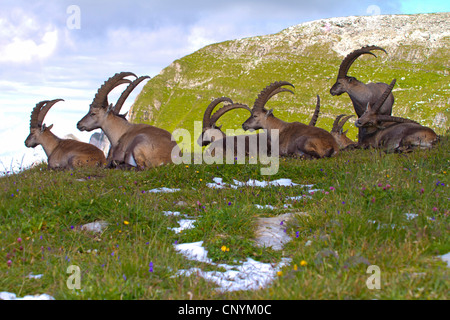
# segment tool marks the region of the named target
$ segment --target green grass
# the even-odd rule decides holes
[[[48,171],[45,164],[0,179],[0,291],[14,292],[19,296],[46,292],[57,299],[187,299],[191,296],[200,299],[448,299],[448,269],[443,261],[436,257],[450,251],[449,226],[449,161],[450,140],[447,134],[434,149],[403,154],[387,154],[374,150],[358,150],[341,153],[330,159],[306,161],[295,159],[280,159],[279,172],[273,176],[260,176],[260,165],[170,165],[140,172],[99,169],[88,169],[69,171]],[[173,277],[178,270],[197,266],[210,271],[216,267],[188,260],[174,250],[174,243],[187,243],[201,240],[209,252],[208,257],[216,262],[232,264],[248,257],[264,262],[278,263],[283,256],[292,259],[271,285],[261,290],[221,293],[214,290],[215,285],[197,276]],[[286,223],[287,233],[293,238],[282,251],[261,248],[254,245],[255,221],[256,217],[280,215],[287,212],[307,212]],[[310,199],[294,202],[285,198],[302,194],[306,191],[300,187],[241,188],[215,190],[205,186],[215,177],[222,177],[224,182],[289,178],[300,184],[313,184],[322,191],[314,193]],[[169,228],[178,227],[177,217],[163,215],[162,211],[179,211],[196,219],[195,228],[176,234]],[[368,264],[380,266],[381,274],[381,290],[369,290],[366,285]],[[67,267],[77,264],[81,271],[81,290],[67,289]],[[101,235],[78,231],[80,225],[103,219],[110,224]],[[181,188],[177,193],[154,193],[142,192],[158,187]],[[278,208],[272,211],[256,209],[254,204],[270,204]],[[41,279],[26,278],[30,274],[44,274]],[[418,214],[416,218],[409,220],[405,213]],[[281,209],[284,203],[292,203],[291,209]],[[153,263],[153,272],[149,272],[149,263]],[[229,251],[221,251],[222,246],[228,247]]]

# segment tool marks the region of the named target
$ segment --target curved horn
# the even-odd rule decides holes
[[[129,84],[127,88],[124,90],[113,109],[114,114],[119,114],[122,107],[124,103],[130,94],[139,84],[141,82],[146,79],[150,79],[150,77],[148,76],[141,76]]]
[[[132,82],[123,78],[128,76],[132,76],[137,77],[134,73],[128,72],[120,72],[122,73],[117,73],[104,82],[104,83],[98,90],[95,96],[91,105],[95,105],[99,107],[108,107],[107,99],[107,95],[117,86],[121,84],[128,83]]]
[[[376,102],[372,108],[372,112],[377,113],[378,110],[383,104],[387,98],[391,93],[394,86],[395,86],[396,80],[397,79],[393,79],[390,84],[383,93],[382,95]]]
[[[48,112],[53,105],[60,101],[65,101],[62,99],[57,99],[49,101],[49,100],[42,101],[37,104],[36,105],[33,110],[31,114],[30,124],[30,128],[37,128],[42,127],[42,124],[45,117]]]
[[[284,88],[279,88],[275,90],[268,96],[267,101],[271,99],[271,98],[279,93],[284,92],[291,92],[289,93],[294,94],[294,92],[292,90]]]
[[[317,95],[317,99],[316,106],[314,113],[310,121],[309,126],[315,126],[320,112],[320,97],[321,96]]]
[[[377,56],[370,51],[375,50],[381,50],[385,52],[387,54],[386,50],[380,47],[376,46],[366,46],[362,48],[354,51],[347,55],[343,60],[340,66],[337,78],[339,79],[347,76],[348,71],[353,63],[357,58],[363,54],[370,54],[376,57]]]
[[[351,115],[347,116],[344,114],[342,114],[337,117],[336,118],[333,124],[333,126],[331,132],[338,132],[342,131],[343,127],[348,120],[354,116],[355,115]],[[343,117],[344,117],[342,120],[340,119]]]
[[[50,101],[47,100],[46,101],[42,101],[36,104],[31,113],[30,122],[30,129],[33,128],[37,128],[41,125],[38,120],[40,111],[44,104],[45,104]]]
[[[251,111],[249,107],[247,105],[243,104],[240,104],[236,103],[238,104],[233,104],[225,106],[215,112],[210,119],[210,123],[211,125],[216,123],[220,117],[224,115],[226,113],[232,110],[241,108],[247,110],[251,113]]]
[[[398,117],[386,115],[378,115],[376,118],[377,121],[384,122],[389,122],[408,123],[412,123],[419,124],[418,122],[405,118]]]
[[[273,96],[278,93],[283,92],[289,92],[293,93],[292,91],[284,88],[279,88],[285,85],[288,85],[294,88],[296,88],[292,84],[286,81],[278,81],[273,83],[272,83],[262,90],[258,96],[254,103],[253,109],[263,109],[268,100]]]
[[[223,102],[228,102],[232,104],[233,104],[233,102],[230,98],[226,97],[221,97],[213,100],[208,106],[205,111],[203,119],[203,128],[205,128],[211,126],[212,122],[211,121],[211,114],[214,108],[219,104]]]

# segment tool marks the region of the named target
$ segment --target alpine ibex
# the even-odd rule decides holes
[[[333,137],[326,130],[298,122],[286,122],[276,118],[273,114],[273,109],[268,110],[263,107],[272,95],[283,86],[287,85],[294,87],[291,83],[284,81],[279,81],[271,84],[261,91],[253,106],[251,116],[244,122],[242,126],[244,130],[254,130],[263,129],[267,130],[267,134],[271,137],[271,130],[278,130],[279,136],[279,149],[280,155],[285,156],[293,155],[308,158],[317,158],[330,157],[338,152],[339,147]]]
[[[197,141],[200,146],[206,146],[212,143],[217,140],[221,140],[226,138],[226,135],[221,129],[222,126],[217,126],[216,123],[223,115],[232,110],[240,108],[245,109],[251,112],[247,105],[239,104],[234,104],[230,98],[225,97],[217,98],[210,103],[206,109],[203,117],[202,128],[202,132]],[[229,104],[216,111],[213,116],[212,113],[217,105],[224,102],[228,102]],[[225,141],[222,142],[225,143]]]
[[[89,131],[100,128],[104,131],[111,143],[111,148],[108,156],[107,163],[108,167],[119,165],[136,167],[140,169],[172,163],[172,150],[174,155],[179,156],[180,150],[176,142],[172,140],[172,135],[166,130],[146,124],[134,124],[127,121],[124,116],[119,115],[120,110],[126,98],[138,83],[148,77],[141,77],[132,82],[124,78],[131,76],[138,77],[129,72],[121,72],[116,74],[108,79],[99,89],[90,106],[89,111],[77,124],[78,129],[82,131]],[[125,83],[130,83],[128,87],[119,99],[116,105],[108,104],[107,96],[117,86]]]
[[[388,86],[386,83],[371,83],[365,84],[353,77],[347,75],[350,68],[354,61],[360,56],[364,54],[376,55],[371,52],[373,50],[380,50],[387,53],[383,48],[375,46],[367,46],[352,52],[345,57],[342,62],[339,69],[336,81],[330,90],[331,96],[340,95],[346,92],[349,96],[353,104],[356,113],[358,117],[361,117],[365,110],[368,103],[374,105],[379,99]],[[391,115],[394,102],[394,97],[391,93],[380,108],[379,114],[387,115]],[[358,140],[363,138],[365,129],[359,130]]]
[[[50,131],[53,125],[47,126],[42,123],[47,113],[54,104],[64,100],[60,99],[56,99],[49,101],[41,101],[35,106],[31,114],[30,127],[30,133],[25,142],[26,147],[33,148],[39,145],[42,146],[48,158],[48,167],[52,169],[71,169],[83,166],[101,166],[105,165],[106,161],[104,153],[99,149],[93,145],[75,140],[69,139],[60,139]]]
[[[339,146],[340,149],[344,149],[350,147],[356,146],[356,143],[354,142],[346,136],[348,130],[343,131],[343,127],[345,124],[353,115],[348,116],[344,114],[340,114],[342,115],[337,116],[333,124],[330,134],[332,135]],[[317,94],[317,99],[316,108],[312,118],[309,124],[311,126],[315,126],[320,112],[320,98]],[[344,118],[341,120],[342,116]]]
[[[438,137],[432,129],[421,125],[413,120],[387,115],[380,115],[379,111],[385,100],[389,95],[397,80],[394,79],[377,102],[372,107],[369,103],[365,112],[354,124],[358,127],[364,127],[368,129],[367,134],[359,144],[363,147],[367,147],[382,148],[387,150],[396,152],[407,151],[415,147],[424,148],[430,148],[438,141]]]
[[[210,154],[214,155],[219,149],[225,156],[227,145],[233,146],[235,156],[238,156],[240,151],[246,154],[244,155],[249,155],[253,146],[255,148],[254,152],[256,152],[262,143],[268,146],[265,151],[270,155],[270,141],[265,133],[260,133],[253,135],[246,135],[228,136],[215,124],[224,114],[232,110],[240,108],[247,110],[251,113],[251,109],[247,105],[241,104],[234,104],[230,98],[222,97],[214,100],[206,109],[203,120],[203,131],[197,141],[198,144],[203,146],[210,145],[208,150],[212,150]],[[231,103],[216,111],[211,117],[211,114],[215,107],[222,102],[226,102]],[[283,88],[279,89],[283,89],[273,93],[269,98],[275,94],[285,91],[290,91]],[[246,144],[244,150],[239,150],[239,148],[242,144]]]

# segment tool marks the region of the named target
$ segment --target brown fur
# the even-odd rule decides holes
[[[395,78],[372,108],[369,103],[365,112],[354,124],[358,127],[362,127],[367,128],[367,135],[359,142],[359,146],[366,147],[382,148],[388,151],[407,151],[416,147],[423,148],[430,148],[438,141],[438,137],[432,129],[423,126],[416,122],[409,119],[384,115],[379,114],[380,107],[395,85]]]
[[[381,148],[389,152],[402,152],[411,150],[415,148],[419,148],[426,149],[430,148],[438,141],[438,137],[434,131],[429,128],[416,123],[383,122],[383,129],[372,128],[372,132],[370,132],[360,144],[360,146],[365,147]]]
[[[326,130],[297,122],[285,122],[275,117],[272,112],[264,109],[253,109],[251,117],[244,122],[243,127],[244,130],[255,129],[253,130],[263,129],[267,129],[269,137],[271,130],[279,130],[279,151],[281,156],[299,156],[307,158],[317,158],[330,157],[338,152],[339,147],[333,137]]]
[[[71,169],[86,166],[104,166],[106,162],[104,153],[99,149],[93,145],[75,140],[69,139],[60,139],[51,132],[49,128],[45,128],[43,132],[38,128],[32,128],[30,133],[25,142],[26,147],[35,147],[39,145],[42,145],[48,157],[48,167],[51,169]]]
[[[172,135],[166,130],[146,124],[133,124],[119,116],[102,108],[91,108],[91,111],[82,119],[78,123],[79,130],[85,130],[89,131],[99,127],[104,131],[111,143],[111,149],[108,156],[107,163],[108,167],[125,164],[137,167],[141,169],[172,163],[172,149],[177,148],[179,156],[179,148],[176,142],[172,140]],[[93,110],[94,116],[91,115]]]

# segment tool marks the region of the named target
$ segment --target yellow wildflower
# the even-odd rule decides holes
[[[303,259],[300,263],[301,266],[306,266],[307,264],[308,263],[304,260]]]
[[[282,271],[278,271],[277,274],[277,276],[282,276],[283,275]]]
[[[125,220],[123,223],[126,225],[130,224],[128,223],[130,222]]]

